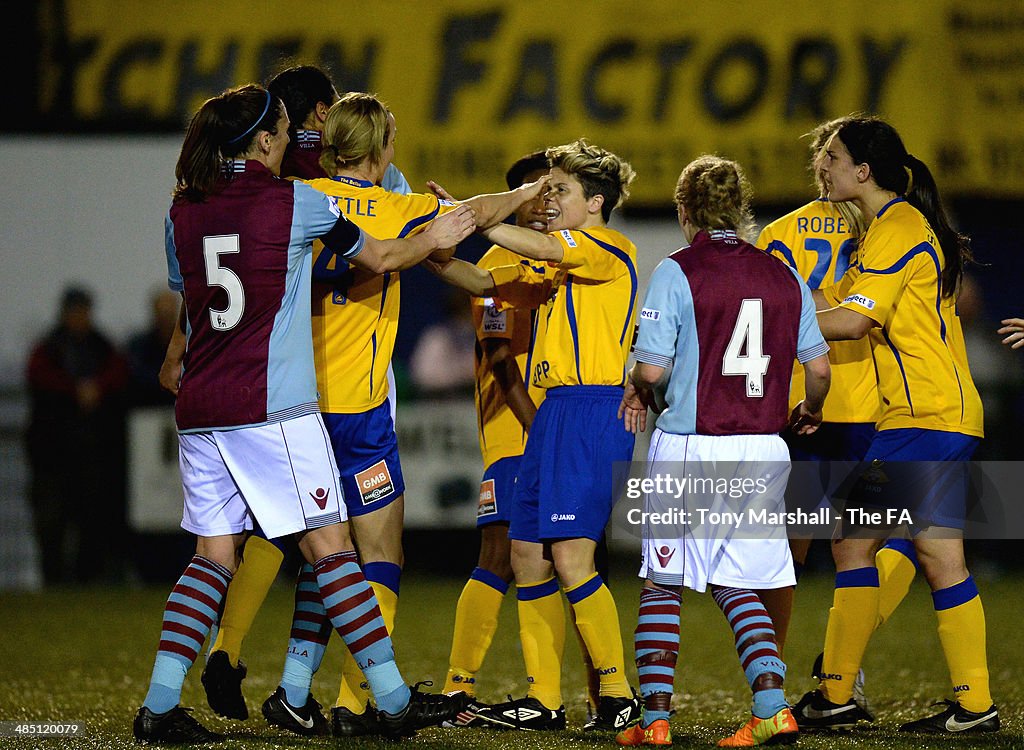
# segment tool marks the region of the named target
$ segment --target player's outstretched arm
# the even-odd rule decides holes
[[[1002,343],[1009,346],[1013,349],[1024,347],[1024,318],[1010,318],[1002,320],[1003,327],[998,329],[997,333],[1005,336],[1002,341]]]
[[[858,340],[866,336],[871,328],[878,325],[873,319],[847,307],[841,306],[818,312],[817,317],[819,327],[822,335],[826,341],[843,340]]]
[[[378,274],[406,269],[419,263],[436,251],[454,247],[475,230],[475,213],[469,205],[462,205],[457,208],[433,220],[425,231],[412,236],[400,239],[378,240],[369,235],[364,235],[364,247],[358,254],[349,259],[352,264]]]
[[[550,178],[545,175],[533,182],[524,184],[513,190],[500,193],[477,195],[462,202],[472,207],[476,212],[477,227],[486,228],[496,225],[512,214],[523,204],[535,198],[545,189]],[[458,202],[446,189],[434,181],[428,181],[427,185],[435,196],[443,200]]]
[[[506,224],[499,224],[481,232],[486,237],[493,243],[531,259],[557,263],[562,260],[564,253],[563,246],[555,236],[530,229]]]
[[[467,292],[473,296],[492,296],[495,292],[495,283],[489,272],[475,265],[457,258],[451,258],[444,262],[438,262],[431,258],[424,261],[423,265],[444,281]]]

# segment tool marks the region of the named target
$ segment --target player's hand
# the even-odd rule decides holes
[[[437,183],[431,180],[426,183],[428,187],[435,196],[442,200],[453,202],[459,202],[449,192]]]
[[[476,212],[468,205],[462,204],[453,210],[444,214],[432,221],[425,233],[429,236],[436,248],[443,249],[453,248],[460,242],[471,234],[476,229]]]
[[[515,190],[520,194],[516,197],[521,198],[520,205],[529,202],[545,192],[548,188],[548,184],[551,178],[550,174],[545,174],[533,182],[523,184]]]
[[[158,381],[161,387],[168,391],[174,396],[178,395],[179,386],[181,374],[181,360],[175,357],[167,356],[161,366],[158,377]]]
[[[798,435],[809,435],[816,432],[822,421],[822,411],[810,412],[806,407],[804,401],[800,401],[793,410],[787,427]]]
[[[997,330],[997,334],[1005,335],[1001,343],[1008,345],[1013,349],[1024,347],[1024,319],[1020,318],[1012,318],[1002,320],[1003,327]]]
[[[627,380],[623,397],[618,410],[618,418],[623,419],[625,429],[634,434],[646,431],[647,407],[643,402],[637,390],[632,382]]]

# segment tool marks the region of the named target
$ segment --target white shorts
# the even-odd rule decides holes
[[[784,495],[790,469],[788,447],[777,435],[708,436],[670,434],[656,429],[652,436],[648,459],[648,477],[669,473],[681,477],[707,477],[735,482],[738,487],[743,480],[760,481],[758,491],[738,497],[675,491],[645,494],[644,512],[688,519],[667,527],[654,525],[645,526],[641,577],[663,586],[674,587],[684,586],[698,592],[704,592],[708,585],[756,589],[772,589],[795,585],[793,565],[785,524],[774,526],[749,525],[751,510],[781,513],[785,511]],[[741,531],[732,523],[698,525],[700,509],[708,513],[729,513],[742,523]]]
[[[179,434],[179,460],[185,499],[181,527],[201,537],[234,534],[253,528],[253,517],[269,539],[348,520],[338,470],[328,436],[320,414],[311,414],[273,424],[229,430]]]

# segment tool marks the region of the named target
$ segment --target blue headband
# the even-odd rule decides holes
[[[238,136],[228,141],[227,144],[232,144],[239,141],[253,131],[266,115],[272,100],[272,96],[270,92],[266,91],[266,103],[262,113],[250,127]]]

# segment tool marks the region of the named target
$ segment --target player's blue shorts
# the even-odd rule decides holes
[[[610,516],[616,494],[613,478],[614,463],[631,461],[635,436],[627,431],[616,415],[624,390],[619,386],[584,386],[555,387],[549,390],[534,419],[520,466],[510,521],[509,538],[531,542],[575,538],[601,539]]]
[[[788,446],[792,463],[786,494],[787,510],[792,512],[801,509],[810,513],[830,504],[831,499],[842,483],[858,470],[876,434],[874,423],[833,423],[825,422],[811,435],[799,436],[790,430],[784,430],[782,436]]]
[[[846,507],[881,510],[893,509],[898,513],[909,511],[915,532],[931,526],[964,529],[970,480],[969,462],[980,441],[977,437],[957,433],[915,428],[903,428],[879,431],[872,442],[858,476],[852,486]]]
[[[481,482],[477,513],[477,528],[496,523],[509,523],[516,482],[522,455],[504,457],[492,463],[485,471]]]
[[[326,413],[322,415],[330,437],[341,478],[345,502],[350,516],[363,515],[387,506],[404,493],[405,487],[399,457],[397,440],[388,400],[366,412],[355,414]]]

